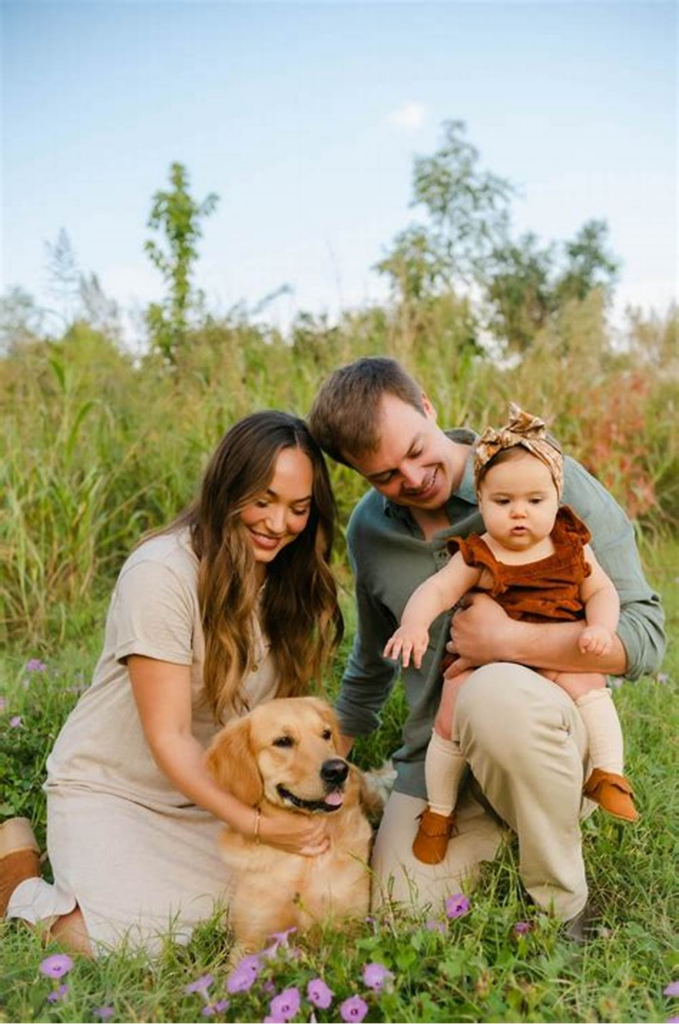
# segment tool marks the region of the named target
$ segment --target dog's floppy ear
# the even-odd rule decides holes
[[[216,735],[208,749],[206,761],[208,769],[220,786],[249,806],[255,806],[260,803],[264,794],[262,782],[250,740],[250,721],[247,717],[228,724]]]

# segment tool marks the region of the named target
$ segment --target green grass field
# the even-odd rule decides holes
[[[599,936],[583,948],[564,941],[557,924],[526,903],[517,874],[515,849],[509,841],[495,862],[486,866],[466,913],[457,918],[398,912],[291,941],[260,966],[258,977],[247,991],[227,992],[229,940],[228,922],[218,918],[202,927],[187,948],[168,940],[160,959],[150,963],[142,954],[118,952],[93,962],[77,958],[66,977],[54,981],[40,973],[39,964],[58,947],[44,947],[38,936],[19,924],[0,924],[0,1021],[196,1021],[207,1017],[231,1021],[264,1021],[277,994],[292,988],[300,993],[302,1004],[292,1020],[339,1021],[343,1019],[382,1021],[664,1021],[679,1013],[679,1001],[662,992],[679,974],[679,955],[676,944],[679,884],[677,837],[678,656],[675,640],[659,678],[621,686],[614,694],[626,734],[628,771],[635,783],[643,816],[637,827],[623,827],[597,812],[583,827],[591,894],[602,911]],[[2,660],[2,690],[0,774],[2,781],[0,817],[22,814],[32,818],[41,843],[44,839],[44,797],[41,790],[45,760],[61,723],[89,680],[101,637],[98,633],[39,653],[45,668],[26,669],[36,650],[16,649]],[[677,637],[679,547],[662,541],[643,550],[649,577],[664,595],[670,637]],[[358,744],[356,758],[363,767],[377,766],[396,744],[402,707],[397,688],[385,710],[383,730]],[[334,993],[329,1008],[314,1007],[307,998],[307,984],[320,976]],[[394,975],[376,992],[363,977],[364,965],[378,962]],[[185,993],[186,987],[208,973],[213,978],[204,992]],[[88,617],[103,619],[104,605],[88,609]],[[518,921],[530,924],[524,935],[514,931]],[[285,996],[293,1010],[296,995]]]

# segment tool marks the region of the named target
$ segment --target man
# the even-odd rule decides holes
[[[432,624],[430,644],[419,671],[411,665],[402,675],[410,711],[403,730],[403,746],[393,755],[398,777],[376,839],[373,862],[377,903],[387,891],[394,899],[430,903],[460,889],[462,879],[476,875],[480,861],[492,859],[500,843],[503,822],[518,833],[522,882],[535,902],[571,924],[571,935],[581,939],[588,899],[579,823],[583,809],[582,787],[588,760],[584,726],[571,697],[526,666],[563,671],[600,672],[634,678],[657,670],[664,650],[663,615],[658,599],[644,579],[629,520],[607,491],[574,460],[566,458],[563,498],[589,526],[597,558],[616,586],[622,606],[613,649],[604,657],[580,652],[577,641],[583,626],[578,622],[539,624],[512,621],[489,596],[478,594],[452,620],[444,614]],[[352,513],[348,530],[349,553],[356,580],[358,627],[337,704],[348,752],[355,736],[374,730],[399,669],[381,655],[414,588],[448,561],[447,538],[483,530],[474,491],[471,450],[476,436],[469,430],[442,431],[429,398],[394,359],[365,357],[334,372],[322,386],[309,417],[312,432],[327,454],[357,471],[373,486]],[[425,807],[424,757],[441,691],[441,664],[448,639],[457,659],[452,673],[479,666],[459,692],[456,714],[460,745],[474,778],[457,806],[455,834],[443,863],[427,866],[414,858],[411,848],[419,816]]]

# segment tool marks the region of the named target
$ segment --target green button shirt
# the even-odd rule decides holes
[[[379,726],[379,713],[396,680],[399,669],[382,655],[385,644],[399,624],[406,602],[418,585],[446,564],[449,557],[446,545],[450,536],[485,532],[476,501],[471,452],[459,487],[445,506],[451,525],[427,541],[407,508],[395,504],[371,488],[352,512],[348,528],[349,555],[356,581],[357,630],[336,706],[344,733],[353,736],[369,733]],[[658,670],[665,649],[664,616],[658,597],[646,583],[637,551],[631,522],[607,491],[576,461],[566,456],[562,502],[571,506],[590,528],[594,553],[618,591],[622,608],[617,632],[627,654],[627,678],[635,679]],[[441,662],[449,635],[450,613],[443,613],[430,627],[430,642],[420,670],[410,667],[401,673],[410,710],[403,731],[403,745],[394,755],[398,792],[425,798],[424,759],[441,693]],[[470,430],[451,430],[447,436],[459,443],[472,445],[476,437]]]

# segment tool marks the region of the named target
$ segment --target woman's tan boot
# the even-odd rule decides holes
[[[29,820],[25,818],[12,818],[0,825],[0,918],[4,918],[11,895],[20,882],[32,877],[40,877],[40,866],[39,849]]]

